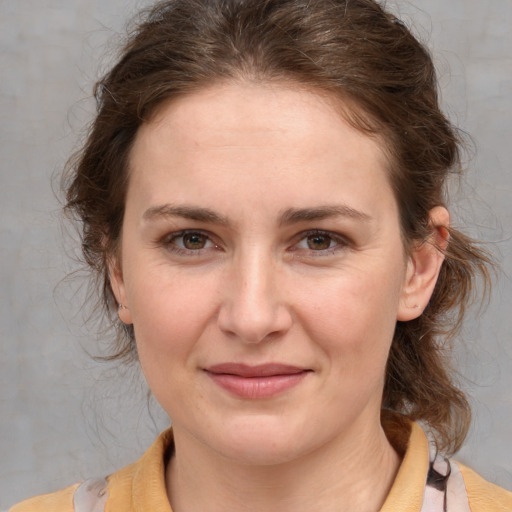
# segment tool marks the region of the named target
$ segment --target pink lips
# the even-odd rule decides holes
[[[227,391],[241,398],[254,399],[269,398],[281,393],[295,386],[308,374],[310,370],[289,365],[274,363],[252,366],[234,363],[223,363],[206,368],[205,371],[210,378],[218,385]]]

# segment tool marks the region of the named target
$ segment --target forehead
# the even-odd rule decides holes
[[[148,122],[144,123],[139,129],[138,137],[149,128],[153,132],[164,128],[176,129],[175,138],[193,132],[196,137],[207,135],[207,131],[212,124],[216,125],[216,133],[210,133],[212,143],[220,141],[225,133],[221,130],[234,130],[240,138],[244,136],[250,137],[248,143],[257,142],[258,136],[273,132],[291,134],[292,129],[297,137],[311,138],[313,132],[327,128],[337,128],[342,124],[347,125],[346,118],[353,118],[356,112],[362,118],[366,117],[352,100],[339,97],[333,93],[311,87],[295,82],[263,81],[240,81],[218,81],[212,86],[200,88],[194,92],[174,98],[158,106]],[[385,151],[385,143],[378,134],[370,138]]]
[[[259,192],[268,195],[270,189],[277,200],[292,202],[307,202],[320,193],[332,202],[343,189],[352,194],[351,201],[355,203],[368,192],[379,194],[383,186],[389,188],[387,171],[388,163],[382,143],[348,124],[343,115],[343,105],[333,97],[287,84],[263,83],[228,83],[216,85],[166,103],[159,108],[150,121],[142,125],[137,134],[130,158],[130,191],[151,193],[147,201],[163,201],[165,194],[173,193],[181,201],[187,199],[187,195],[200,193],[204,196],[214,190],[219,194],[226,194],[230,189],[256,198]],[[301,206],[295,204],[281,206]]]

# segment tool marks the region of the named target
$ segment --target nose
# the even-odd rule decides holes
[[[266,340],[275,339],[283,335],[292,327],[292,316],[289,305],[284,299],[284,293],[281,285],[283,280],[277,264],[269,258],[262,255],[253,254],[246,258],[240,258],[238,262],[234,264],[222,293],[223,299],[218,318],[219,329],[227,335],[249,344],[255,344]]]

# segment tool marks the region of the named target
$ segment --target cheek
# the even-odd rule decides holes
[[[176,413],[176,407],[185,408],[195,405],[188,402],[201,391],[194,391],[189,387],[195,385],[195,381],[189,378],[196,370],[197,363],[195,356],[198,344],[206,332],[210,332],[209,325],[215,316],[215,296],[214,292],[216,285],[213,279],[193,279],[189,277],[185,280],[175,273],[172,277],[159,274],[154,279],[147,273],[142,278],[132,283],[131,293],[134,300],[133,322],[139,361],[149,387],[155,397],[170,416]]]
[[[218,284],[215,276],[198,276],[182,275],[178,272],[163,272],[161,267],[152,272],[148,271],[136,277],[127,289],[132,299],[132,315],[137,345],[141,359],[151,358],[158,362],[159,357],[175,357],[179,354],[185,356],[192,348],[215,314],[216,294]]]
[[[344,371],[361,371],[362,368],[369,367],[383,371],[396,324],[400,285],[397,279],[389,279],[384,275],[377,277],[371,272],[364,274],[358,272],[338,280],[331,279],[326,283],[311,288],[308,294],[302,297],[298,309],[302,325],[308,332],[310,338],[315,340],[330,358],[340,362]]]

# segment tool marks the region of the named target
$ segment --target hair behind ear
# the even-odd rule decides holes
[[[383,401],[383,408],[400,412],[413,421],[421,420],[427,423],[436,439],[439,449],[451,454],[458,450],[466,437],[471,419],[471,408],[464,394],[454,382],[453,376],[455,372],[450,361],[453,339],[458,333],[467,308],[471,305],[475,296],[475,280],[480,277],[483,285],[482,302],[487,297],[491,287],[489,268],[495,268],[492,256],[468,237],[452,227],[446,227],[447,235],[442,231],[438,232],[447,243],[436,248],[437,252],[442,253],[443,259],[432,294],[421,315],[408,321],[398,321],[388,360]],[[423,245],[439,244],[439,239],[426,239]]]

